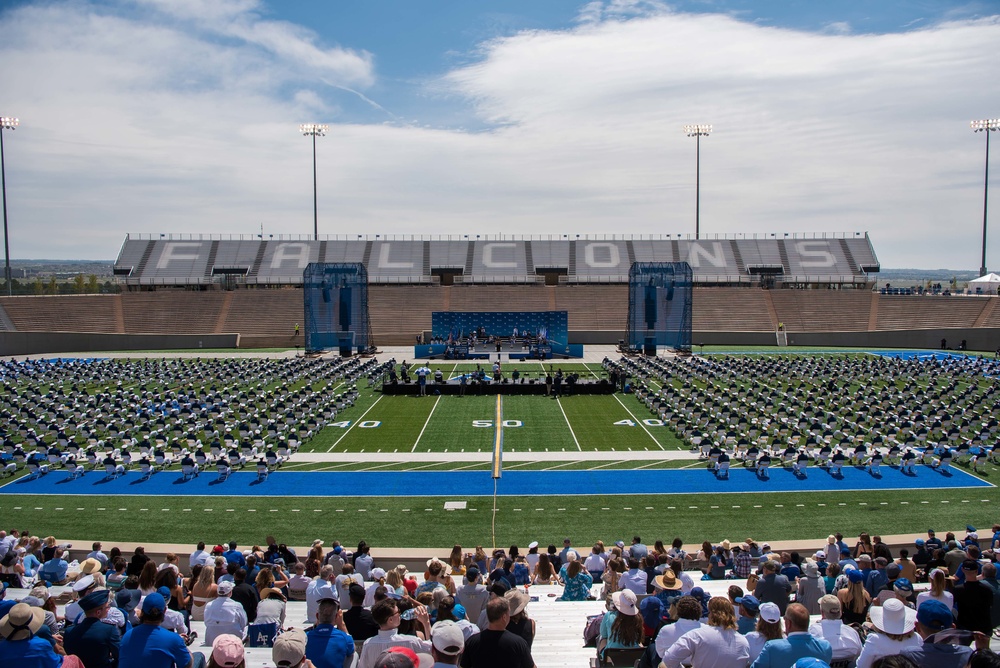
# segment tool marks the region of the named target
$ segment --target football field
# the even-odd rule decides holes
[[[850,468],[842,480],[831,480],[827,471],[812,467],[806,479],[796,479],[789,470],[776,467],[770,483],[759,481],[735,462],[732,481],[717,481],[690,445],[632,394],[560,396],[502,395],[469,385],[466,395],[435,394],[432,382],[425,397],[384,395],[362,377],[352,404],[305,438],[299,451],[265,482],[256,483],[253,464],[224,483],[217,483],[214,468],[208,467],[195,482],[184,483],[176,463],[142,482],[134,469],[118,480],[105,483],[103,470],[90,471],[76,481],[57,468],[36,484],[20,473],[0,489],[0,514],[8,524],[75,540],[154,541],[198,541],[209,531],[216,541],[259,542],[261,533],[281,534],[290,544],[307,544],[320,532],[348,543],[363,539],[382,546],[435,547],[453,544],[523,543],[570,534],[581,542],[629,536],[636,532],[669,540],[680,535],[687,543],[753,535],[776,539],[865,531],[890,534],[993,523],[1000,497],[991,483],[1000,471],[991,461],[978,474],[956,461],[955,476],[946,478],[928,467],[920,467],[914,477],[900,476],[896,468],[886,466],[886,476],[876,479],[859,466]],[[516,367],[520,382],[541,384],[550,368],[596,380],[608,376],[599,362],[552,363],[508,362],[503,367],[509,382]],[[302,377],[287,387],[344,392],[351,380]],[[446,381],[476,370],[476,363],[428,363],[431,373],[439,369]],[[778,381],[753,377],[727,381],[733,392]],[[497,453],[503,453],[497,499],[493,499],[490,476]],[[670,381],[681,391],[709,386],[695,378]],[[979,381],[988,392],[991,379]]]

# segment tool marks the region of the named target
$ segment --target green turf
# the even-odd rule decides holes
[[[532,540],[557,543],[565,535],[571,536],[575,545],[587,545],[598,539],[607,541],[639,534],[649,541],[679,536],[688,544],[750,537],[773,540],[821,537],[837,530],[852,536],[859,532],[921,535],[929,528],[957,528],[967,523],[990,526],[995,520],[1000,497],[995,489],[951,490],[922,494],[906,491],[855,493],[791,493],[777,494],[627,495],[627,477],[623,477],[620,495],[498,498],[496,538],[498,545],[525,544]],[[265,503],[251,497],[53,497],[26,495],[0,498],[0,513],[8,526],[29,529],[35,534],[82,540],[196,543],[235,541],[250,544],[271,533],[288,544],[307,545],[315,538],[335,538],[349,545],[363,539],[375,546],[442,547],[456,543],[492,545],[490,522],[492,498],[457,495],[413,498],[269,498]],[[444,501],[468,501],[467,510],[444,511]]]

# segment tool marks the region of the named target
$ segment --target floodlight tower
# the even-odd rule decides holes
[[[3,148],[3,130],[15,130],[19,124],[19,119],[12,117],[0,117],[0,189],[2,189],[2,203],[4,235],[5,257],[5,278],[8,296],[12,296],[12,280],[10,263],[8,224],[7,219],[6,186],[5,170]]]
[[[317,195],[316,149],[316,136],[324,136],[328,128],[328,125],[312,123],[300,124],[300,131],[303,135],[312,137],[314,190],[314,240],[318,240],[318,218]]]
[[[688,137],[696,137],[696,228],[695,232],[696,239],[700,238],[700,136],[709,136],[712,130],[712,125],[708,124],[696,124],[694,125],[684,125],[684,131]]]
[[[994,118],[992,119],[974,120],[970,122],[971,127],[974,132],[984,132],[986,136],[986,147],[984,193],[983,230],[982,239],[982,248],[980,276],[987,274],[986,261],[987,229],[987,212],[988,196],[989,174],[989,145],[990,133],[1000,129],[1000,118]]]

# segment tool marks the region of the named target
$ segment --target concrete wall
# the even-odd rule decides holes
[[[56,332],[0,332],[0,355],[7,356],[53,353],[100,352],[122,351],[227,348],[239,348],[239,334],[211,334],[205,335],[119,334]]]

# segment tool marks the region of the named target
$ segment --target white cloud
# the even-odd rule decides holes
[[[982,138],[967,128],[971,118],[996,116],[1000,91],[984,83],[1000,32],[997,18],[961,21],[891,35],[813,34],[754,25],[728,16],[673,14],[652,3],[616,2],[593,6],[593,17],[566,31],[526,31],[482,45],[482,58],[427,85],[428,95],[448,94],[458,108],[468,102],[490,130],[477,133],[420,127],[424,121],[389,125],[368,85],[376,80],[373,55],[329,46],[308,29],[266,18],[267,7],[256,2],[143,1],[138,11],[109,11],[74,2],[23,7],[0,15],[0,55],[4,60],[5,113],[22,117],[22,128],[5,138],[13,256],[112,258],[126,232],[244,234],[310,234],[312,227],[312,145],[296,132],[299,121],[331,122],[330,135],[317,141],[321,233],[451,234],[674,233],[694,231],[694,142],[680,131],[683,123],[712,122],[716,131],[702,142],[702,229],[709,233],[870,231],[883,266],[978,267],[982,214]],[[374,105],[369,125],[337,123],[338,104],[329,92],[343,87]],[[1000,265],[1000,243],[991,243],[992,266]]]

